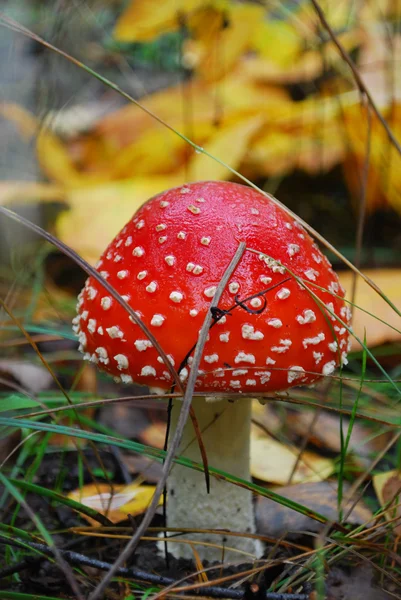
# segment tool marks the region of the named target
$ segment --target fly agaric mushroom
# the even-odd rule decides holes
[[[98,271],[123,297],[152,332],[176,369],[184,386],[191,367],[193,350],[202,324],[220,280],[241,241],[247,242],[247,249],[224,291],[205,345],[194,391],[210,394],[208,398],[194,397],[193,404],[210,465],[249,481],[249,447],[251,408],[250,400],[237,395],[284,390],[299,384],[307,384],[332,373],[339,364],[345,364],[348,338],[349,311],[343,300],[344,292],[329,262],[303,228],[272,200],[248,187],[232,183],[211,181],[190,184],[164,192],[144,204],[106,249],[97,266]],[[78,312],[74,325],[84,357],[125,383],[134,382],[167,391],[172,386],[172,378],[156,349],[124,309],[90,276],[79,297]],[[171,527],[222,529],[244,532],[255,532],[251,492],[217,480],[212,480],[210,494],[206,493],[203,474],[175,464],[168,480],[167,525]],[[190,459],[202,462],[192,424],[187,423],[181,445],[181,452]],[[260,556],[263,548],[258,540],[244,537],[226,537],[225,545]],[[176,557],[193,558],[190,545],[169,543],[169,551]],[[221,559],[221,550],[205,546],[198,546],[199,557],[211,561]],[[219,543],[217,535],[192,534],[191,539]],[[180,403],[175,401],[172,416],[173,428],[180,412]],[[220,393],[231,394],[237,401],[217,400]],[[226,551],[225,558],[239,557]]]

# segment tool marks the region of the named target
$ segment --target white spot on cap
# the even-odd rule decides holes
[[[112,301],[111,297],[107,296],[106,296],[101,299],[101,307],[105,310],[106,310],[110,309],[112,302]]]
[[[326,376],[330,375],[331,374],[335,371],[336,366],[336,362],[335,361],[331,361],[329,362],[324,364],[322,370],[322,374]]]
[[[169,206],[170,203],[167,201],[161,201],[159,205],[161,209],[162,208],[167,208],[165,207]]]
[[[315,360],[315,362],[316,366],[320,362],[324,355],[323,353],[319,352],[313,351],[313,357]]]
[[[271,365],[277,364],[276,363],[276,361],[270,357],[267,357],[266,360],[266,364]]]
[[[193,271],[192,271],[194,275],[200,275],[203,271],[203,267],[199,265],[195,265]]]
[[[262,306],[262,301],[259,297],[255,297],[250,300],[250,303],[253,308],[258,308]]]
[[[344,350],[341,354],[341,364],[344,366],[348,364],[347,354]]]
[[[217,325],[224,325],[226,323],[227,319],[228,318],[224,315],[217,321]]]
[[[152,342],[151,341],[146,339],[141,339],[143,340],[136,340],[134,343],[134,345],[139,352],[142,352],[147,350],[147,348],[149,348],[153,346]]]
[[[157,287],[157,282],[153,281],[146,286],[146,291],[150,293],[154,293],[156,291]]]
[[[283,339],[285,340],[280,340],[280,345],[271,347],[271,351],[279,354],[287,352],[292,343],[291,340],[289,340]]]
[[[177,239],[180,239],[185,240],[186,238],[186,233],[182,231],[180,231],[177,235]]]
[[[102,360],[108,359],[108,354],[106,348],[102,347],[97,347],[95,351],[98,355],[100,359],[104,359]]]
[[[109,276],[109,272],[105,271],[100,271],[100,275],[105,279],[107,279]]]
[[[195,201],[199,203],[205,203],[205,199],[202,197],[200,197],[195,200]]]
[[[148,366],[144,366],[141,371],[141,376],[146,376],[144,377],[152,376],[156,376],[156,371],[152,366],[146,365]]]
[[[168,354],[167,357],[172,366],[176,365],[173,357],[171,354]],[[157,359],[158,362],[162,364],[165,364],[163,358],[160,356],[158,356]]]
[[[131,245],[132,245],[133,240],[132,236],[128,236],[125,242],[125,246],[128,247]]]
[[[292,226],[290,222],[286,222],[285,225],[286,228],[290,230],[292,230]]]
[[[145,270],[141,271],[137,274],[137,279],[140,280],[144,279],[147,275],[149,273]]]
[[[215,286],[211,286],[207,288],[203,292],[205,296],[209,298],[213,298],[214,295],[216,291],[217,287]]]
[[[158,224],[155,228],[157,232],[159,232],[165,230],[167,226],[164,224]]]
[[[276,298],[281,299],[279,300],[287,299],[290,295],[291,293],[289,289],[284,287],[283,286],[276,294]]]
[[[127,302],[130,300],[130,295],[123,295],[121,296],[124,301]]]
[[[240,287],[239,283],[237,282],[231,282],[228,287],[231,294],[236,294],[238,291]]]
[[[122,271],[118,271],[117,276],[119,279],[123,279],[127,277],[129,273],[129,271],[127,270],[120,270]]]
[[[260,214],[259,210],[253,207],[252,207],[250,212],[251,212],[252,215],[258,215]]]
[[[158,240],[159,244],[162,244],[166,242],[167,238],[167,236],[162,236],[158,238]]]
[[[238,352],[238,353],[234,359],[234,363],[237,364],[241,362],[247,362],[253,364],[255,364],[256,360],[254,355],[252,354],[248,354],[242,351]]]
[[[81,315],[81,319],[84,321],[86,321],[88,318],[89,313],[88,310],[84,310]]]
[[[323,332],[319,332],[315,337],[305,338],[302,343],[304,348],[306,349],[309,345],[316,345],[322,342],[325,338],[325,334]]]
[[[303,367],[299,366],[291,366],[288,371],[287,378],[288,383],[292,383],[294,381],[303,377],[305,373],[305,371]]]
[[[307,278],[312,281],[316,281],[316,277],[319,275],[319,272],[311,268],[308,269],[304,271],[304,273]]]
[[[89,300],[93,300],[96,296],[98,292],[97,291],[94,287],[90,286],[88,286],[87,291],[88,298]]]
[[[209,246],[209,245],[211,241],[211,237],[204,236],[206,237],[202,237],[200,241],[202,245]]]
[[[326,303],[326,305],[327,309],[331,312],[328,312],[328,315],[331,320],[335,322],[337,320],[335,316],[336,315],[334,315],[330,313],[335,313],[335,311],[334,307],[333,302],[328,302],[330,303]]]
[[[200,214],[201,211],[200,208],[193,205],[189,205],[187,208],[191,213],[195,215]]]
[[[104,327],[100,326],[97,328],[97,332],[99,335],[103,335],[104,333],[103,328]]]
[[[117,254],[116,254],[114,258],[114,262],[116,263],[121,261],[124,258],[121,255]]]
[[[163,315],[159,314],[154,314],[151,320],[151,325],[156,327],[160,327],[163,323],[165,321],[165,317]]]
[[[183,187],[180,189],[180,193],[182,194],[186,194],[191,192],[190,188],[186,187]]]
[[[114,356],[115,361],[116,359],[117,365],[119,370],[123,370],[128,368],[129,364],[128,357],[123,354],[118,354]]]
[[[188,377],[189,373],[188,369],[184,367],[180,372],[179,374],[179,378],[181,382],[184,382]]]
[[[267,322],[268,325],[275,328],[279,328],[283,325],[281,320],[277,318],[271,318],[273,319],[268,319]]]
[[[122,383],[127,384],[133,383],[133,380],[131,376],[126,374],[121,374],[121,379]]]
[[[195,266],[195,264],[191,262],[189,262],[188,264],[187,262],[186,269],[188,272],[192,272]]]
[[[209,363],[210,364],[215,363],[213,362],[218,362],[219,358],[218,354],[215,353],[211,355],[205,355],[204,358],[205,362]]]
[[[191,309],[189,312],[190,316],[192,317],[196,317],[198,315],[199,311],[195,309]]]
[[[228,343],[229,341],[230,332],[226,332],[219,335],[219,337],[220,341],[223,342]]]
[[[165,258],[165,262],[166,262],[168,266],[173,266],[176,260],[175,256],[171,255],[167,255]]]
[[[114,339],[119,338],[123,338],[124,335],[122,330],[117,326],[113,326],[109,328],[106,328],[106,331],[110,337],[110,338]]]
[[[230,384],[229,384],[233,389],[237,389],[241,388],[241,382],[238,380],[230,380]]]
[[[145,225],[145,221],[142,219],[138,221],[135,226],[138,229],[142,229]]]
[[[232,371],[232,375],[236,377],[237,376],[247,375],[248,373],[248,369],[236,369]]]
[[[329,349],[333,352],[337,352],[338,348],[338,345],[336,341],[334,341],[328,344]]]
[[[180,303],[184,297],[182,293],[178,291],[174,291],[170,293],[169,297],[172,301],[176,303]]]
[[[264,334],[260,331],[255,331],[254,326],[248,324],[244,324],[242,327],[242,336],[244,339],[255,340],[261,340],[264,338]]]
[[[259,279],[260,279],[261,283],[265,284],[263,285],[268,285],[272,282],[272,278],[264,275],[261,275]]]
[[[318,264],[320,264],[322,261],[322,257],[320,255],[316,254],[313,253],[312,256],[313,260]]]
[[[296,254],[300,252],[300,247],[296,244],[288,244],[287,251],[289,256],[292,257]]]
[[[132,255],[137,257],[141,257],[143,256],[145,252],[143,247],[139,246],[135,247],[132,253]]]
[[[334,281],[333,281],[329,283],[328,289],[329,291],[334,294],[338,294],[339,290],[339,286],[338,282]]]
[[[271,376],[271,372],[269,371],[259,371],[254,373],[256,374],[254,375],[260,376],[260,380],[262,385],[263,385],[270,381]]]
[[[296,316],[296,320],[302,325],[310,323],[316,321],[316,316],[313,310],[307,309],[305,310],[304,310],[302,315],[298,315]]]

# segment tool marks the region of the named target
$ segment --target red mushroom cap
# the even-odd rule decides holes
[[[342,299],[344,292],[329,262],[303,228],[268,198],[248,187],[232,183],[211,181],[191,184],[169,190],[149,200],[113,240],[101,257],[97,269],[124,298],[152,332],[177,370],[196,343],[200,329],[217,285],[241,241],[245,241],[248,249],[238,265],[219,303],[219,310],[228,311],[211,329],[205,346],[195,391],[214,392],[262,392],[282,390],[301,383],[308,384],[325,375],[330,375],[341,362],[346,362],[348,331],[332,313],[348,324],[351,313]],[[90,277],[80,295],[75,326],[85,358],[97,363],[99,367],[122,380],[167,389],[172,385],[172,379],[156,349],[124,310],[97,281]],[[179,374],[184,383],[191,367],[191,356]],[[302,277],[309,292],[291,275]],[[313,299],[314,293],[323,304]]]

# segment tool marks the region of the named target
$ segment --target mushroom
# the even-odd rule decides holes
[[[300,224],[267,197],[248,187],[232,183],[212,181],[189,184],[166,191],[144,204],[111,243],[100,258],[97,269],[123,297],[152,332],[176,369],[184,386],[191,368],[192,354],[199,332],[217,286],[240,241],[246,241],[247,249],[223,294],[205,345],[196,383],[193,405],[210,465],[249,481],[249,447],[251,412],[250,394],[283,390],[299,384],[310,384],[323,376],[331,375],[339,364],[346,364],[350,312],[343,300],[344,292],[329,262]],[[125,383],[135,382],[165,392],[172,386],[172,378],[156,349],[129,316],[95,279],[89,277],[80,295],[74,326],[85,358]],[[179,528],[223,529],[244,533],[256,531],[251,492],[214,479],[208,495],[202,473],[175,464],[168,481],[167,526]],[[238,550],[259,557],[263,551],[261,543],[253,538],[228,536],[213,534],[192,534],[190,539],[226,545],[225,559],[238,558]],[[180,452],[194,461],[202,462],[191,422],[186,424]],[[202,560],[221,560],[221,549],[201,544],[196,548]],[[193,558],[191,545],[169,542],[169,551],[176,557]],[[172,415],[173,431],[180,409],[180,402],[175,400]],[[207,398],[196,396],[197,391],[205,393]],[[225,398],[215,403],[224,392]]]

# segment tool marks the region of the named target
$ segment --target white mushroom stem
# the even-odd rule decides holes
[[[174,528],[217,529],[244,533],[255,532],[254,512],[251,492],[229,483],[211,477],[209,494],[207,493],[204,473],[175,464],[172,469],[167,484],[167,525]],[[250,444],[251,400],[246,398],[231,402],[226,400],[214,401],[207,401],[203,398],[195,397],[192,403],[206,451],[209,465],[246,480],[250,480]],[[196,549],[202,561],[223,561],[242,560],[247,558],[242,552],[249,553],[253,557],[261,557],[263,550],[261,541],[250,538],[211,534],[186,533],[174,538],[211,543],[221,546],[217,548],[195,544]],[[191,419],[188,420],[184,431],[179,454],[197,462],[203,463]],[[193,559],[194,555],[190,545],[176,542],[168,543],[168,551],[177,558]],[[175,401],[172,413],[172,433],[173,435],[181,408],[181,401]],[[241,551],[237,552],[228,548],[234,548]]]

